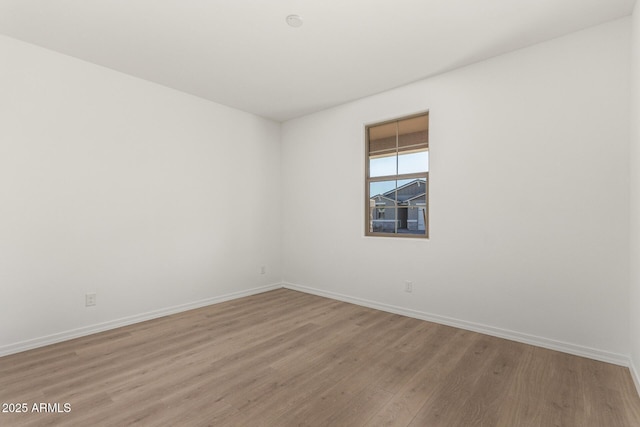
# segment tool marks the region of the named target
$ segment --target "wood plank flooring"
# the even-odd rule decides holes
[[[0,426],[124,426],[137,424],[147,426],[476,426],[533,427],[562,426],[597,427],[640,426],[640,401],[626,368],[293,291],[281,289],[0,358],[0,404],[27,404],[28,413],[0,413]],[[57,412],[32,412],[34,403],[60,404],[47,409]],[[64,412],[64,403],[70,404],[71,412]]]

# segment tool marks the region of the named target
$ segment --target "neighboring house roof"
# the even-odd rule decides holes
[[[421,198],[425,198],[426,194],[426,192],[421,193],[409,199],[406,200],[408,201],[412,201]]]
[[[395,200],[389,197],[387,197],[381,194],[371,197],[372,200],[377,198],[380,199],[386,199],[392,202],[395,202]]]
[[[393,201],[397,201],[403,203],[426,195],[425,191],[426,181],[423,179],[415,179],[406,184],[382,194],[380,194],[370,197],[373,199],[380,197]]]
[[[398,202],[405,202],[413,198],[413,195],[404,195],[400,194],[397,196]]]
[[[421,184],[416,186],[419,187],[423,184],[426,184],[426,181],[423,179],[420,178],[413,180],[397,188],[398,191],[402,190],[406,188],[416,184],[418,183]],[[392,190],[389,192],[388,192],[384,194],[391,193],[396,190]]]

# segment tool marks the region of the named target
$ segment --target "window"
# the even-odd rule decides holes
[[[365,234],[369,236],[419,237],[428,238],[429,199],[428,195],[429,173],[429,117],[428,113],[421,114],[372,125],[366,127],[366,227]]]

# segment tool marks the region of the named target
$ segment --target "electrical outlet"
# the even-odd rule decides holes
[[[96,305],[96,293],[87,293],[85,296],[85,306],[87,307]]]
[[[260,274],[262,275],[266,274],[266,266],[261,266],[260,269]]]
[[[405,292],[410,293],[413,291],[413,282],[408,280],[405,281],[405,286],[404,288]]]

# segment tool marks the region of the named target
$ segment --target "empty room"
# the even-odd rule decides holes
[[[640,6],[638,0],[412,0],[380,1],[246,0],[226,1],[0,0],[0,426],[365,426],[640,427]]]

